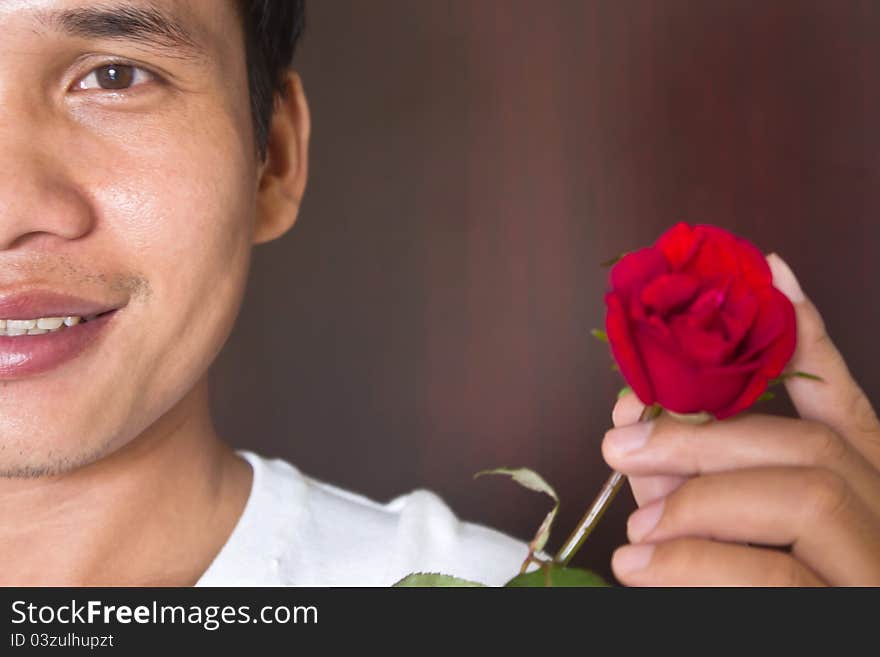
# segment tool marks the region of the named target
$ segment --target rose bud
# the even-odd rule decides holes
[[[658,404],[665,409],[681,414],[708,413],[721,420],[750,407],[766,389],[770,379],[778,377],[794,352],[796,341],[795,311],[789,299],[773,286],[771,271],[761,251],[747,241],[714,226],[680,223],[661,236],[653,246],[625,255],[611,268],[607,296],[606,332],[615,361],[629,385],[644,405]]]

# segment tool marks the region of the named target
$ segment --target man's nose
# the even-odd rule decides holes
[[[12,249],[32,240],[72,240],[82,237],[93,229],[95,213],[86,190],[78,186],[72,163],[64,161],[64,145],[57,134],[43,132],[23,115],[16,117],[0,108],[0,252]]]

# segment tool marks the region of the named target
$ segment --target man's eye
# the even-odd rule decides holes
[[[95,69],[77,83],[76,88],[84,90],[97,89],[115,91],[126,90],[140,83],[152,81],[154,77],[151,73],[135,66],[124,64],[108,64]]]

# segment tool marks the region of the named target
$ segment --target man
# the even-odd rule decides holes
[[[0,513],[0,583],[39,585],[388,585],[410,571],[429,569],[498,585],[519,568],[526,545],[487,528],[459,522],[436,496],[421,490],[383,505],[308,479],[289,464],[233,451],[218,438],[208,411],[206,372],[231,330],[241,302],[252,246],[278,238],[293,225],[306,184],[310,116],[299,78],[287,69],[302,23],[302,2],[265,0],[1,0],[0,16],[0,330]],[[876,419],[866,402],[847,406],[855,388],[827,341],[807,340],[798,358],[829,380],[821,400],[802,390],[805,407],[837,434],[815,423],[757,418],[721,423],[710,429],[732,446],[714,461],[679,450],[692,431],[673,422],[659,421],[646,445],[669,446],[632,462],[617,445],[627,428],[609,434],[605,452],[609,462],[634,476],[637,496],[660,524],[632,520],[633,546],[618,554],[613,565],[624,583],[688,582],[682,559],[700,562],[690,581],[713,583],[867,583],[879,581],[877,571],[877,509]],[[817,513],[777,536],[757,531],[761,507],[753,498],[765,494],[784,513],[788,490],[776,489],[754,469],[804,465],[784,481],[815,498]],[[736,535],[708,522],[684,522],[706,499],[701,480],[732,509],[744,498],[743,515],[726,518]],[[745,543],[795,544],[768,567],[730,569],[730,550],[771,550],[744,547]],[[746,473],[726,489],[713,468]],[[629,400],[617,409],[617,424],[630,422],[636,405]],[[796,287],[779,262],[780,284],[795,299]],[[801,310],[805,331],[818,331],[818,316]],[[833,564],[837,570],[818,567],[811,559]],[[858,410],[854,426],[845,411]]]
[[[306,184],[309,113],[298,77],[286,69],[302,24],[302,2],[210,0],[1,0],[0,17],[0,329],[0,585],[389,585],[412,570],[441,570],[498,585],[516,572],[527,552],[525,545],[495,531],[459,522],[435,495],[419,490],[383,506],[304,478],[290,465],[245,453],[243,459],[220,441],[209,415],[206,371],[232,328],[243,295],[252,245],[278,238],[293,225]]]

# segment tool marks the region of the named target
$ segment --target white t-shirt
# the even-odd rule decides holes
[[[195,586],[389,586],[411,572],[439,572],[499,587],[518,572],[528,552],[527,544],[487,527],[460,521],[438,496],[426,490],[416,490],[382,505],[356,494],[311,479],[283,460],[265,458],[247,451],[238,452],[253,468],[253,484],[245,509],[229,539]]]

